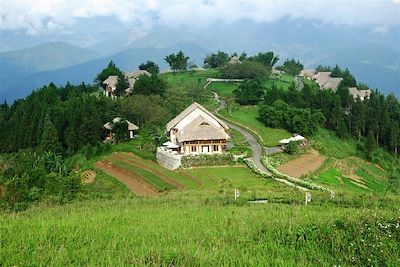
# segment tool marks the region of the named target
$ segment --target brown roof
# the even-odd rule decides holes
[[[319,72],[313,76],[312,77],[315,81],[316,79],[317,84],[321,87],[327,83],[330,78],[331,72]]]
[[[104,127],[104,128],[108,130],[112,130],[114,126],[114,124],[121,121],[121,119],[120,117],[116,117],[111,121],[113,122],[108,122],[102,126]],[[127,120],[124,120],[127,122],[128,126],[128,130],[138,130],[139,128],[139,127]]]
[[[228,129],[230,128],[223,122],[223,121],[219,119],[214,115],[202,106],[196,102],[195,102],[192,104],[183,111],[177,116],[173,119],[166,125],[167,131],[169,131],[175,126],[182,120],[192,112],[198,108],[210,116],[218,122],[223,128]]]
[[[338,87],[340,83],[343,79],[344,78],[338,78],[334,77],[336,78],[329,78],[327,82],[323,85],[321,86],[326,89],[331,89],[335,91]]]
[[[125,77],[130,78],[135,78],[135,79],[139,77],[140,75],[144,75],[151,76],[151,73],[147,72],[149,71],[143,70],[136,70],[138,71],[126,72],[124,73]]]
[[[182,130],[177,133],[177,138],[179,142],[191,141],[200,140],[223,140],[230,139],[229,135],[226,133],[222,127],[216,127],[211,124],[202,116],[198,116],[198,117],[186,126]]]
[[[110,87],[116,87],[116,86],[118,82],[118,76],[114,75],[111,76],[109,76],[104,82],[103,80],[103,84],[105,84]]]
[[[354,99],[357,99],[357,97],[361,97],[359,98],[363,100],[366,98],[369,98],[371,94],[372,91],[370,90],[358,90],[358,88],[354,87],[350,87],[349,90],[350,95],[352,95]]]
[[[317,73],[316,70],[312,69],[304,69],[302,70],[301,70],[299,75],[297,76],[304,77],[312,77]]]

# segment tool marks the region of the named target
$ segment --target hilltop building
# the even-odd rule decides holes
[[[136,82],[141,75],[152,76],[150,75],[152,74],[145,70],[136,70],[138,71],[126,72],[124,74],[125,76],[128,80],[129,84],[129,88],[125,90],[127,95],[131,94],[132,91],[134,87],[135,82]]]
[[[103,94],[107,97],[116,98],[116,88],[118,81],[118,76],[114,75],[113,76],[109,76],[104,82],[103,80]]]
[[[372,92],[372,91],[368,89],[369,90],[359,90],[358,88],[354,87],[350,87],[349,90],[350,95],[352,95],[354,99],[360,98],[360,100],[365,101],[363,100],[369,99]]]
[[[107,123],[103,125],[104,128],[109,131],[109,132],[106,138],[106,141],[112,141],[114,140],[114,136],[113,129],[115,124],[121,122],[122,119],[119,117],[115,117],[111,122],[107,122]],[[138,126],[134,124],[127,120],[125,120],[128,126],[127,127],[127,132],[130,139],[132,139],[134,136],[134,131],[138,130],[139,128]]]
[[[116,98],[116,89],[118,82],[118,76],[114,75],[112,75],[107,78],[103,83],[103,94],[107,97]],[[134,87],[135,82],[136,82],[141,75],[145,75],[150,76],[152,74],[145,70],[138,70],[136,71],[128,72],[124,72],[124,76],[128,79],[129,84],[129,88],[126,89],[125,92],[126,95],[130,95]]]
[[[305,78],[310,80],[312,79],[313,80],[317,83],[320,88],[325,89],[330,89],[334,91],[336,91],[340,83],[343,79],[338,77],[331,77],[331,72],[318,72],[312,69],[303,69],[298,76],[299,77]]]

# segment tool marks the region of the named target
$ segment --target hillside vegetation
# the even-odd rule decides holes
[[[0,266],[50,265],[171,266],[201,266],[216,265],[239,266],[395,266],[400,265],[399,161],[396,140],[398,101],[392,96],[385,98],[377,92],[372,94],[371,103],[350,99],[345,86],[336,92],[318,90],[314,82],[306,82],[302,91],[298,89],[294,77],[287,75],[271,76],[272,67],[278,61],[273,52],[259,53],[253,56],[239,55],[244,62],[238,69],[233,66],[196,71],[194,65],[189,72],[188,59],[181,51],[166,57],[173,71],[137,80],[142,87],[130,96],[113,99],[103,97],[95,85],[67,85],[63,87],[50,84],[11,106],[3,104],[0,109]],[[253,155],[244,133],[230,129],[231,140],[227,151],[234,154],[220,161],[205,156],[205,166],[170,171],[157,164],[155,157],[156,148],[169,139],[165,134],[165,124],[194,101],[201,103],[222,118],[253,133],[262,146],[278,150],[279,141],[296,133],[304,134],[309,142],[301,146],[295,143],[283,153],[267,157],[262,163],[270,170],[312,153],[322,159],[319,167],[297,179],[300,185],[312,184],[323,190],[311,190],[312,200],[305,206],[305,192],[276,179],[284,175],[274,173],[270,176],[258,174],[244,159],[232,160],[233,155]],[[113,143],[102,142],[108,133],[101,126],[117,116],[137,124],[140,128],[132,140],[123,132],[116,134]],[[247,79],[239,83],[212,83],[205,89],[208,77],[231,76],[251,64],[251,71],[240,73]],[[125,79],[122,71],[111,62],[95,79],[99,85],[111,73],[120,75],[119,80]],[[296,72],[303,65],[293,59],[281,68]],[[337,72],[346,76],[348,81],[354,82],[350,73],[337,67]],[[92,180],[85,180],[81,173],[90,173]],[[219,52],[224,65],[229,56]],[[212,64],[218,64],[213,53],[209,58]],[[213,92],[220,93],[221,103],[215,99]],[[240,195],[235,199],[234,190],[240,190]],[[354,108],[364,115],[357,117]],[[383,110],[373,110],[381,105]],[[371,114],[371,121],[365,118]],[[326,102],[328,107],[320,106]]]

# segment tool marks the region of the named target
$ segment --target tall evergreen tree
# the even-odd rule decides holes
[[[46,152],[51,152],[58,153],[62,152],[62,148],[59,139],[58,133],[52,121],[51,120],[49,115],[46,115],[44,123],[43,132],[40,144],[40,147],[41,151]]]

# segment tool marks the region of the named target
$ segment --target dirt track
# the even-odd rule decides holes
[[[298,158],[294,160],[289,161],[281,165],[277,168],[277,170],[292,177],[299,178],[303,175],[305,175],[318,169],[322,164],[325,161],[326,157],[321,155],[316,151],[312,149],[312,152],[308,154],[303,155]]]
[[[144,181],[138,176],[126,170],[107,161],[100,161],[95,164],[96,168],[97,168],[114,177],[126,185],[135,195],[142,196],[154,196],[158,195],[158,190],[153,187]]]

